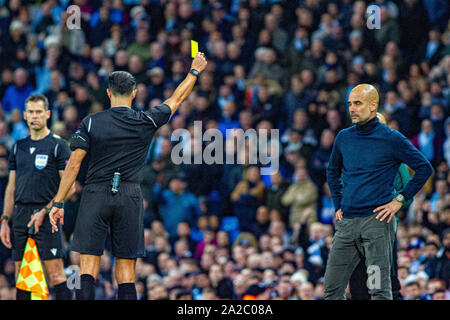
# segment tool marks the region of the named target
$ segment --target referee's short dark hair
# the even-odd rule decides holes
[[[134,89],[136,89],[136,81],[133,75],[127,72],[123,71],[115,71],[110,74],[108,80],[108,86],[110,90],[112,95],[131,95]]]
[[[46,112],[49,108],[49,103],[48,99],[45,95],[39,94],[33,94],[28,97],[25,102],[25,108],[28,102],[34,102],[43,101],[43,102]]]

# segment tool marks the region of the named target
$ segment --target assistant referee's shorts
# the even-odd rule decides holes
[[[27,240],[30,235],[28,233],[29,228],[27,226],[30,221],[32,214],[42,209],[46,204],[16,204],[14,207],[14,211],[11,226],[11,232],[12,254],[14,261],[22,261],[23,256]],[[35,240],[37,247],[39,256],[41,260],[45,260],[58,259],[64,257],[63,241],[61,228],[59,227],[57,232],[52,233],[52,229],[48,215],[46,215],[41,226],[39,228],[39,232],[30,236]]]
[[[140,185],[135,183],[120,182],[119,192],[114,195],[111,191],[111,183],[88,184],[83,189],[73,237],[71,249],[82,254],[87,254],[101,256],[104,250],[107,234],[110,233],[112,253],[116,258],[129,259],[139,258],[144,256],[144,243],[143,200]]]

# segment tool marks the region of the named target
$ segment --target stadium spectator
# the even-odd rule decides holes
[[[11,84],[6,90],[4,95],[2,99],[2,106],[4,114],[9,114],[15,109],[19,109],[22,113],[24,110],[24,104],[26,99],[30,94],[33,90],[33,86],[28,82],[28,75],[26,70],[22,68],[19,68],[14,71],[14,84]]]
[[[434,130],[432,121],[428,119],[424,119],[421,125],[421,129],[418,135],[414,137],[411,141],[413,145],[421,151],[431,163],[435,166],[439,163],[442,158],[442,142],[438,134]]]
[[[303,167],[298,167],[295,171],[295,183],[291,185],[283,196],[282,201],[283,205],[289,206],[291,211],[289,216],[290,226],[294,226],[296,223],[300,222],[306,210],[311,210],[312,212],[309,216],[307,222],[309,227],[313,222],[317,221],[316,202],[318,195],[318,190],[314,183],[309,178],[307,169]]]
[[[256,212],[259,205],[261,205],[264,200],[265,194],[265,187],[260,178],[260,171],[258,167],[253,166],[247,169],[247,179],[239,182],[231,194],[231,200],[233,201],[234,211],[234,215],[238,218],[239,224],[239,230],[242,232],[250,231],[252,226],[256,219]]]
[[[189,221],[191,227],[193,227],[201,213],[198,200],[195,196],[186,190],[186,186],[185,175],[179,174],[171,179],[169,183],[169,190],[163,190],[161,186],[156,185],[153,196],[153,200],[160,204],[162,221],[164,221],[164,228],[168,233],[170,238],[176,237],[178,223],[185,221]]]

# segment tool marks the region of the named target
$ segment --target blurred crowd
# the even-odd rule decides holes
[[[208,58],[208,67],[200,76],[193,92],[167,124],[158,131],[151,144],[142,177],[142,189],[144,197],[146,257],[137,260],[136,281],[139,299],[287,299],[300,300],[323,299],[324,272],[334,230],[334,209],[326,179],[326,168],[336,134],[350,124],[346,101],[351,89],[359,83],[375,84],[380,94],[379,111],[386,117],[388,126],[403,133],[433,164],[435,172],[407,210],[398,212],[398,273],[404,299],[450,300],[450,120],[450,4],[447,0],[335,1],[307,0],[88,0],[0,0],[0,191],[3,196],[8,177],[7,157],[14,142],[27,136],[28,131],[22,117],[25,99],[32,93],[46,94],[50,102],[51,118],[48,124],[53,132],[68,140],[86,115],[109,107],[106,91],[108,73],[119,70],[130,71],[136,78],[138,92],[132,108],[143,111],[163,102],[186,76],[191,64],[191,39],[199,41],[199,48]],[[194,121],[202,121],[203,130],[215,128],[224,133],[232,129],[255,130],[257,139],[261,130],[279,129],[279,138],[270,137],[268,144],[279,146],[279,169],[272,175],[261,175],[261,163],[250,163],[247,154],[235,148],[235,159],[242,159],[242,164],[174,164],[171,155],[174,143],[170,136],[175,129],[188,129],[192,134]],[[64,232],[67,249],[65,260],[67,274],[72,275],[80,255],[69,250],[86,168],[85,162],[77,182],[77,193],[66,203]],[[113,277],[114,263],[108,239],[96,285],[96,299],[113,299],[118,291]],[[8,250],[0,244],[0,299],[14,299],[14,265]],[[367,24],[366,7],[377,4],[380,28],[375,30]],[[66,7],[78,5],[81,17],[78,29],[76,17]],[[208,144],[192,139],[188,146],[195,158],[195,143]]]

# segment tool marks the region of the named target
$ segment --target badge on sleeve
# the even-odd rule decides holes
[[[38,154],[37,154],[35,158],[35,167],[40,170],[44,169],[46,167],[48,160],[48,155]]]

